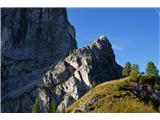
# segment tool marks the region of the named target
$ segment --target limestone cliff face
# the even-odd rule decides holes
[[[42,75],[43,75],[50,65],[54,66],[57,62],[66,56],[69,52],[77,47],[75,36],[75,30],[73,26],[69,22],[67,16],[66,10],[62,8],[63,9],[52,9],[54,8],[41,9],[35,8],[37,9],[21,9],[23,8],[18,9],[12,8],[13,9],[8,9],[1,8],[1,20],[2,24],[1,28],[2,36],[1,40],[2,50],[1,49],[2,55],[2,77],[1,81],[2,85],[2,112],[31,112],[31,107],[34,101],[35,97],[37,93],[36,88],[41,82]]]
[[[115,56],[110,43],[108,39],[104,36],[102,36],[88,45],[82,48],[77,49],[75,37],[75,31],[73,27],[69,22],[67,18],[66,9],[55,9],[51,8],[45,9],[31,9],[1,9],[2,17],[2,42],[1,40],[2,48],[2,77],[1,81],[2,85],[2,112],[32,112],[32,107],[35,102],[38,107],[38,112],[51,112],[50,110],[52,103],[55,103],[57,107],[57,111],[61,112],[62,109],[70,105],[91,89],[93,83],[98,84],[110,80],[118,78],[121,76],[121,67],[117,64],[115,60]]]
[[[49,109],[49,101],[53,101],[57,104],[58,108],[58,111],[60,111],[64,108],[70,105],[75,101],[77,100],[88,91],[90,90],[93,84],[94,83],[98,84],[107,81],[118,78],[121,76],[121,67],[116,63],[114,54],[111,45],[109,41],[105,36],[101,36],[100,38],[94,41],[89,45],[83,48],[73,50],[67,57],[58,63],[55,67],[51,67],[46,73],[43,77],[43,79],[42,88],[47,88],[47,91],[46,89],[41,89],[39,93],[39,98],[40,104],[42,108],[39,110],[41,111]],[[45,102],[48,101],[48,103]],[[48,104],[48,109],[47,107]]]

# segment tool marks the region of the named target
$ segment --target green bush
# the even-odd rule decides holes
[[[32,107],[32,112],[34,113],[38,113],[39,112],[38,101],[38,96],[37,98],[36,96],[35,101]]]
[[[128,83],[126,82],[121,82],[116,85],[118,86],[116,86],[119,91],[125,89],[127,87]]]
[[[70,50],[69,55],[73,55],[71,54],[76,55],[76,49],[72,49],[74,50]]]
[[[93,89],[94,88],[97,86],[96,82],[92,82],[91,88]]]
[[[160,77],[158,77],[158,78],[155,82],[154,88],[160,90]]]
[[[147,77],[144,75],[140,74],[139,77],[139,81],[137,81],[141,84],[143,84],[147,83]]]
[[[155,83],[154,88],[160,90],[160,83]]]
[[[155,89],[159,89],[160,91],[160,81],[158,77],[158,79],[154,79],[156,78],[154,77],[151,78],[150,76],[150,78],[145,75],[139,75],[139,82],[137,83],[144,84],[148,84],[155,88]]]
[[[133,81],[138,81],[138,72],[134,70],[132,72],[131,70],[130,76]]]
[[[56,113],[57,112],[57,108],[55,102],[53,101],[50,103],[50,107],[49,112],[52,113]]]
[[[139,79],[138,77],[139,80],[137,82],[141,84],[149,84],[153,86],[154,86],[155,82],[155,79],[153,78],[149,78],[145,75],[139,75]]]

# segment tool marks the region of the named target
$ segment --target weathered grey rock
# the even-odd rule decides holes
[[[105,96],[101,95],[96,95],[93,97],[89,98],[85,101],[80,103],[78,108],[74,108],[73,112],[72,110],[73,113],[81,112],[85,113],[83,112],[92,111],[90,110],[94,108],[90,107],[98,100],[102,98],[103,97]]]
[[[64,107],[70,105],[75,102],[75,99],[71,96],[65,96],[64,99],[58,107],[57,109],[59,111],[57,112],[61,112],[66,108]],[[61,110],[62,111],[60,111],[60,110]]]
[[[145,102],[147,102],[151,101],[151,102],[155,109],[159,109],[160,105],[160,91],[155,89],[148,85],[149,86],[143,85],[136,83],[132,82],[134,83],[129,84],[128,88],[127,89],[129,90],[137,96],[142,100]]]
[[[67,14],[65,9],[55,9],[51,8],[43,9],[32,9],[28,8],[26,9],[18,8],[20,9],[10,8],[11,9],[5,8],[1,8],[1,28],[2,36],[1,40],[2,52],[2,77],[1,81],[2,85],[2,112],[31,112],[31,107],[34,101],[35,96],[37,95],[37,91],[38,87],[41,83],[43,74],[48,70],[48,67],[56,65],[58,61],[64,58],[69,52],[77,47],[75,39],[75,31],[73,26],[68,22]],[[42,96],[38,93],[42,101],[47,102],[43,98],[45,93],[41,92]],[[33,99],[31,103],[29,98]],[[30,94],[30,98],[28,95],[25,94]],[[45,105],[44,106],[48,103],[41,105]]]
[[[55,67],[51,67],[46,73],[43,77],[43,81],[42,86],[50,89],[51,94],[48,94],[48,96],[53,94],[55,96],[53,97],[52,97],[56,103],[58,107],[58,111],[61,111],[63,105],[64,109],[65,108],[70,105],[73,101],[77,100],[88,91],[91,89],[93,83],[99,84],[100,83],[121,77],[121,67],[116,63],[114,54],[111,45],[109,41],[105,36],[101,36],[99,39],[95,40],[89,45],[83,48],[73,50],[67,57],[59,62]],[[67,95],[67,100],[66,98]]]
[[[93,83],[98,84],[110,80],[118,78],[121,76],[121,67],[117,64],[115,60],[115,56],[113,52],[112,47],[108,39],[104,36],[102,36],[98,39],[93,41],[91,44],[79,49],[77,49],[75,38],[75,31],[68,21],[66,11],[65,9],[2,9],[2,42],[1,40],[2,48],[2,112],[31,112],[33,104],[35,103],[35,99],[38,98],[38,112],[50,112],[50,105],[53,101],[57,106],[58,112],[70,105],[91,89]]]

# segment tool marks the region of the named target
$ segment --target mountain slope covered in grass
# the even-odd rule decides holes
[[[154,105],[150,99],[145,96],[146,97],[144,101],[143,97],[142,99],[139,93],[144,92],[145,91],[138,91],[138,86],[140,90],[143,90],[144,86],[138,85],[136,82],[132,81],[130,77],[127,77],[119,80],[114,80],[110,82],[106,82],[99,85],[98,85],[87,93],[77,101],[66,109],[66,112],[96,112],[100,113],[107,112],[139,112],[158,112],[158,108],[157,110]],[[147,85],[149,88],[150,90],[151,88],[151,86]],[[146,92],[148,91],[146,90],[145,90]],[[137,91],[137,95],[136,93]]]

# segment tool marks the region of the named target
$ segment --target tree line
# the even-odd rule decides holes
[[[128,77],[129,75],[131,79],[138,82],[143,83],[149,83],[155,86],[158,86],[160,89],[160,81],[159,72],[155,64],[151,61],[150,60],[147,64],[145,73],[143,72],[140,73],[139,69],[139,65],[137,64],[132,64],[129,62],[126,63],[122,71],[122,76],[124,77]]]

